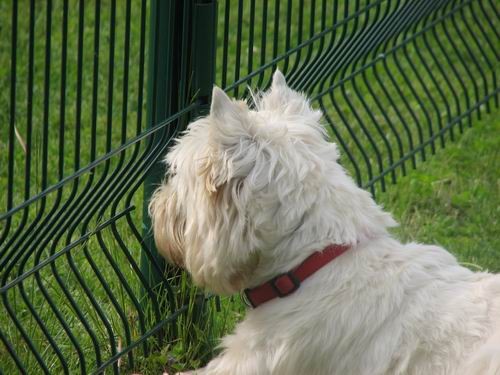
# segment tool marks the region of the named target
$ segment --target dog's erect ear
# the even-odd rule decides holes
[[[212,93],[212,100],[210,112],[210,116],[212,120],[211,128],[211,132],[215,141],[219,140],[225,144],[230,146],[239,141],[242,137],[246,137],[253,128],[251,124],[248,120],[248,108],[244,102],[233,100],[221,89],[214,85]]]
[[[296,116],[298,115],[305,116],[312,122],[318,122],[322,115],[320,111],[315,110],[310,106],[310,102],[305,95],[292,89],[288,86],[285,77],[278,68],[274,73],[270,90],[266,91],[257,104],[258,110],[263,110],[284,113],[282,114]]]
[[[287,87],[286,80],[284,76],[278,68],[273,74],[272,83],[271,87],[276,90],[276,89],[285,88]]]
[[[234,111],[234,107],[235,105],[232,101],[223,90],[214,85],[212,93],[212,99],[210,111],[210,115],[217,119],[221,119],[225,113],[229,112]]]
[[[255,128],[249,119],[249,112],[248,108],[244,102],[233,100],[227,96],[225,92],[215,85],[212,92],[212,100],[210,114],[211,122],[210,126],[211,142],[223,147],[224,151],[238,143],[243,139],[254,136]]]
[[[244,103],[233,100],[222,90],[214,85],[212,93],[212,100],[210,112],[210,120],[209,143],[211,147],[211,151],[209,156],[200,171],[200,174],[205,175],[207,189],[211,192],[216,192],[220,186],[242,171],[243,165],[247,161],[240,155],[243,151],[242,145],[247,142],[251,142],[255,133],[255,128],[249,120],[248,115],[249,110]]]
[[[243,101],[232,100],[223,90],[216,86],[214,86],[212,93],[212,99],[210,111],[211,117],[216,121],[216,125],[220,125],[229,121],[234,121],[230,124],[234,128],[243,125],[242,120],[244,120],[248,112],[248,108],[245,102]]]

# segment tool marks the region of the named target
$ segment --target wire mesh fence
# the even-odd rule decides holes
[[[192,299],[179,297],[179,275],[157,256],[143,206],[164,172],[159,161],[176,135],[194,117],[206,113],[211,87],[215,81],[233,96],[246,97],[248,87],[265,89],[276,66],[281,68],[293,88],[306,92],[324,113],[325,125],[344,153],[342,161],[361,185],[377,194],[448,143],[499,102],[500,8],[494,0],[349,1],[323,0],[230,0],[220,1],[88,0],[0,1],[0,79],[2,87],[0,121],[0,295],[0,370],[5,373],[115,373],[136,368],[154,351],[178,339],[177,318],[193,311]]]

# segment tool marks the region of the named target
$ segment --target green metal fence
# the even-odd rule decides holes
[[[135,368],[155,350],[177,338],[175,319],[191,308],[186,299],[178,297],[178,271],[166,268],[154,249],[144,204],[164,172],[158,160],[164,155],[173,137],[194,117],[206,113],[212,84],[217,82],[233,96],[246,96],[247,86],[266,88],[276,66],[286,73],[290,86],[309,94],[314,105],[322,109],[332,138],[343,148],[343,162],[360,184],[376,194],[448,143],[499,102],[500,6],[495,0],[350,0],[222,0],[164,0],[1,0],[0,5],[0,207],[0,373],[92,373],[128,371]]]

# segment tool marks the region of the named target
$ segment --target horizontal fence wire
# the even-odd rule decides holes
[[[187,64],[177,67],[184,80],[176,107],[169,108],[164,118],[147,126],[147,76],[155,77],[163,67],[158,62],[148,67],[151,54],[160,53],[150,41],[152,29],[162,30],[164,20],[150,20],[151,7],[160,3],[146,0],[22,0],[0,1],[0,79],[2,87],[0,129],[0,373],[92,373],[133,371],[154,351],[169,344],[172,335],[164,335],[189,308],[177,296],[179,290],[143,237],[144,180],[164,155],[178,131],[206,105],[189,94],[190,68],[201,64]],[[277,66],[284,72],[290,86],[307,94],[315,107],[321,108],[330,136],[342,147],[342,162],[360,185],[377,195],[451,141],[499,103],[500,45],[500,7],[494,0],[374,0],[370,1],[300,0],[222,0],[218,2],[215,82],[235,97],[249,97],[248,88],[266,89]],[[190,13],[197,0],[174,2],[183,27],[179,61],[190,61]],[[162,297],[150,283],[140,264],[142,254],[161,277]]]

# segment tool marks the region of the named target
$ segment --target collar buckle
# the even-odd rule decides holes
[[[320,251],[313,253],[300,264],[291,271],[281,274],[258,286],[245,289],[242,294],[243,300],[246,304],[255,308],[264,303],[277,297],[282,298],[291,294],[299,288],[302,282],[324,266],[349,249],[351,245],[333,244]]]
[[[277,276],[270,281],[270,285],[279,297],[282,298],[287,296],[295,291],[299,288],[301,283],[297,276],[291,271],[290,271]]]

